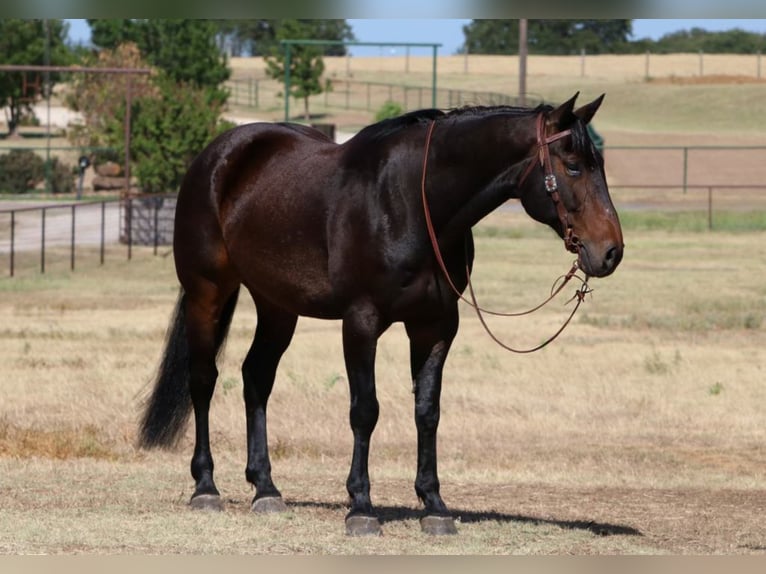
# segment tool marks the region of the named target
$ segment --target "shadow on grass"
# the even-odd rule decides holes
[[[540,518],[515,514],[509,514],[492,511],[473,511],[457,509],[452,509],[452,516],[462,524],[468,524],[488,521],[509,522],[537,525],[551,525],[564,529],[588,531],[597,536],[612,536],[616,535],[635,536],[643,536],[642,532],[629,526],[582,520],[561,520]],[[423,514],[421,510],[400,506],[384,506],[376,506],[378,517],[381,523],[408,520],[419,520]],[[321,508],[331,510],[343,510],[347,508],[344,504],[288,500],[288,506],[315,508]]]

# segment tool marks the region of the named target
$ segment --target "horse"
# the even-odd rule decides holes
[[[250,509],[257,513],[285,511],[287,507],[272,479],[267,436],[267,406],[280,359],[290,344],[299,316],[341,320],[344,359],[350,393],[349,421],[354,441],[346,487],[349,499],[345,523],[347,535],[377,535],[382,531],[371,500],[368,461],[370,441],[379,413],[374,370],[377,340],[394,322],[403,322],[409,342],[417,443],[415,491],[423,506],[420,529],[429,534],[455,534],[454,520],[442,498],[437,470],[437,434],[443,367],[459,325],[458,300],[468,281],[474,256],[472,226],[508,200],[516,197],[531,218],[552,228],[577,257],[576,265],[589,277],[608,277],[620,263],[624,250],[621,226],[607,188],[603,159],[586,130],[605,95],[575,109],[577,94],[557,107],[474,106],[446,110],[422,109],[367,126],[341,145],[312,128],[296,124],[259,122],[238,126],[217,137],[192,161],[178,191],[173,246],[179,293],[154,383],[147,395],[140,420],[138,444],[141,448],[168,447],[176,444],[193,410],[196,440],[190,466],[195,485],[189,504],[194,508],[220,510],[224,507],[213,477],[214,466],[209,437],[209,408],[218,373],[215,361],[226,337],[242,284],[256,305],[257,324],[252,344],[241,366],[247,434],[246,480],[256,488]]]

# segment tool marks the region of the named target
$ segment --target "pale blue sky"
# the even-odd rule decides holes
[[[442,44],[438,52],[441,56],[455,54],[464,41],[462,27],[471,21],[467,19],[348,19],[358,41],[367,42],[401,42],[438,43]],[[766,34],[766,19],[633,19],[633,39],[648,37],[655,40],[670,32],[697,27],[713,31],[719,31],[739,28],[749,31]],[[85,20],[70,20],[70,36],[74,42],[87,42],[89,38],[89,29]],[[389,54],[398,48],[381,48],[353,47],[350,52],[356,56]]]

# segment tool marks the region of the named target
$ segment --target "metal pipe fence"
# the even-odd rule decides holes
[[[134,246],[148,247],[156,256],[160,246],[171,245],[175,204],[175,194],[107,199],[96,201],[28,206],[0,210],[0,257],[6,260],[7,276],[14,277],[19,271],[34,269],[44,274],[53,266],[73,271],[85,260],[103,266],[108,256],[132,259]]]
[[[375,111],[388,101],[399,103],[405,112],[432,106],[432,87],[332,78],[329,82],[329,88],[319,95],[310,97],[311,104],[321,104],[326,108],[349,110]],[[251,77],[251,78],[231,80],[227,83],[230,104],[262,109],[273,108],[281,96],[282,86],[272,79]],[[495,92],[442,88],[436,88],[436,108],[452,108],[464,105],[521,105],[520,97]],[[534,94],[527,94],[525,100],[529,106],[542,102],[543,98]]]

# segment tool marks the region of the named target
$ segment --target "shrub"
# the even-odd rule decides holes
[[[377,110],[375,117],[375,122],[380,121],[391,118],[397,117],[403,113],[403,108],[399,103],[388,100]]]
[[[195,88],[191,85],[176,84],[166,78],[160,78],[156,81],[160,98],[153,96],[141,98],[134,102],[131,152],[135,162],[134,172],[144,193],[160,193],[177,191],[189,165],[196,155],[223,129],[231,124],[220,125],[219,119],[224,103],[220,98],[217,90]]]
[[[30,150],[12,150],[8,153],[0,156],[0,191],[10,193],[25,193],[43,181],[45,176],[45,164],[42,158]]]
[[[50,191],[55,194],[70,193],[74,191],[74,182],[73,167],[64,164],[54,157],[50,161]]]

